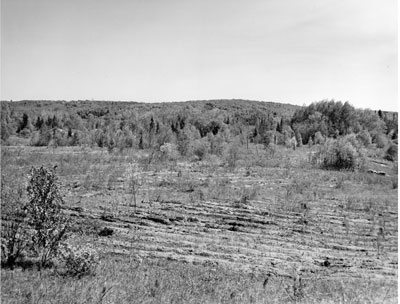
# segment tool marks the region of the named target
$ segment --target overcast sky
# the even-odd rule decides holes
[[[237,98],[298,104],[306,104],[324,99],[347,101],[357,107],[397,111],[397,0],[143,0],[1,0],[1,98],[6,100],[37,99],[72,100],[81,99],[110,100],[125,100],[149,102],[233,98]]]

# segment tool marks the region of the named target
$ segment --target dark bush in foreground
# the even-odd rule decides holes
[[[54,169],[48,169],[44,167],[32,168],[27,188],[28,200],[26,207],[27,217],[28,223],[30,227],[31,241],[32,239],[31,248],[33,252],[39,259],[39,268],[47,266],[51,261],[57,255],[60,242],[65,239],[68,226],[66,217],[62,214],[61,207],[63,200],[58,190],[57,179]]]
[[[2,228],[1,245],[1,263],[3,267],[8,267],[13,268],[18,260],[22,257],[26,248],[28,244],[27,239],[24,234],[24,231],[22,227],[21,222],[6,222]]]
[[[99,262],[99,258],[97,252],[93,249],[89,247],[80,247],[65,245],[61,251],[62,259],[64,260],[66,268],[66,274],[71,276],[75,276],[79,278],[85,275],[95,274],[95,269]]]
[[[1,235],[1,265],[4,267],[8,267],[13,268],[18,260],[22,257],[29,244],[29,238],[26,232],[24,221],[26,217],[26,213],[24,211],[22,188],[16,189],[19,187],[12,188],[4,182],[4,178],[3,177],[1,188],[1,216],[2,220]]]
[[[22,193],[15,194],[11,188],[5,186],[2,190],[2,219],[5,220],[1,234],[2,266],[14,267],[18,259],[27,256],[34,258],[39,269],[52,265],[52,259],[57,256],[60,243],[65,238],[68,227],[66,218],[61,211],[61,207],[63,201],[59,193],[55,169],[48,169],[44,167],[32,168],[29,178],[26,191],[27,197],[26,201],[22,196]]]

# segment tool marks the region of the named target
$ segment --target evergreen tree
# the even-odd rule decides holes
[[[139,137],[139,139],[138,148],[140,149],[144,149],[143,140],[143,134],[141,130]]]
[[[17,130],[17,134],[18,133],[27,127],[29,122],[29,116],[25,113],[24,112],[22,119],[22,120],[19,125]]]

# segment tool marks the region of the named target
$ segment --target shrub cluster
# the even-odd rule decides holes
[[[174,144],[168,143],[166,143],[160,146],[161,158],[163,160],[177,160],[179,157],[179,152],[176,145]]]
[[[386,151],[385,158],[386,159],[390,161],[394,161],[397,160],[398,156],[398,146],[394,144],[390,144],[390,145]]]
[[[2,266],[13,268],[20,259],[21,263],[24,256],[33,258],[39,269],[51,266],[55,258],[63,257],[69,274],[79,276],[90,273],[98,262],[98,255],[93,249],[87,248],[65,247],[63,252],[61,246],[62,242],[67,239],[67,233],[69,229],[69,221],[62,211],[63,200],[59,192],[57,177],[55,173],[55,168],[51,169],[42,166],[31,170],[26,191],[28,201],[24,201],[21,193],[15,193],[7,187],[1,187],[6,190],[2,192],[2,218],[7,220],[3,225],[1,232],[1,250]]]
[[[57,183],[57,179],[54,168],[50,170],[44,167],[32,168],[27,189],[28,201],[25,207],[27,214],[27,221],[30,228],[30,233],[32,242],[30,247],[35,254],[39,259],[39,267],[47,266],[56,255],[60,242],[65,239],[68,226],[67,219],[61,211],[61,207],[64,202],[59,192]]]
[[[86,275],[94,274],[96,267],[99,263],[99,257],[96,250],[88,246],[81,247],[65,244],[63,248],[60,250],[61,258],[65,263],[66,269],[66,273],[71,276],[75,276],[79,278]]]
[[[209,152],[210,148],[210,145],[206,138],[202,139],[197,139],[190,142],[189,147],[189,153],[190,155],[194,155],[197,159],[202,160],[204,159]]]
[[[372,142],[371,136],[367,130],[364,130],[357,134],[357,139],[366,147],[368,147]]]
[[[363,168],[365,161],[364,154],[359,145],[353,134],[348,136],[344,137],[337,140],[331,139],[326,142],[320,151],[319,156],[322,161],[321,166],[326,169],[343,170],[358,170]]]
[[[13,268],[18,259],[22,256],[29,244],[29,238],[26,234],[25,223],[26,214],[23,208],[23,196],[22,189],[17,189],[17,187],[12,188],[6,184],[4,178],[1,179],[1,217],[2,221],[1,234],[1,262],[2,266]]]
[[[239,145],[237,140],[226,146],[226,147],[223,154],[224,161],[228,167],[232,170],[236,168],[237,162],[239,158]]]
[[[383,134],[380,133],[376,135],[374,139],[376,143],[376,145],[378,148],[382,148],[386,147],[388,143],[388,141],[387,137]]]

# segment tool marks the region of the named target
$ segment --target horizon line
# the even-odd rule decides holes
[[[25,102],[29,101],[36,102],[44,101],[55,102],[78,102],[82,101],[87,102],[114,102],[129,103],[150,104],[177,103],[194,102],[217,101],[246,101],[253,102],[270,103],[286,105],[294,106],[299,107],[306,107],[312,105],[310,104],[326,101],[330,102],[330,101],[346,103],[347,102],[356,109],[365,110],[392,112],[399,112],[396,110],[389,110],[379,109],[363,108],[354,106],[350,101],[337,100],[333,98],[327,98],[316,101],[313,101],[307,104],[300,105],[287,102],[283,102],[260,100],[249,99],[237,98],[229,98],[207,99],[179,100],[165,101],[145,101],[123,100],[115,100],[107,99],[109,100],[95,99],[72,99],[68,100],[62,99],[25,99],[15,100],[11,99],[9,100],[5,99],[1,99],[0,102]]]

